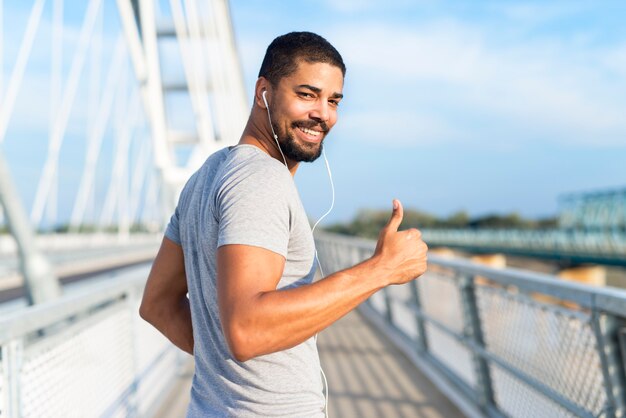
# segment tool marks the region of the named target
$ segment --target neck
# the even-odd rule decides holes
[[[264,110],[255,106],[239,141],[239,144],[246,144],[255,146],[277,160],[282,164],[285,162],[271,131],[266,113],[265,116],[265,121],[259,117],[260,110]],[[291,160],[285,156],[288,168],[292,176],[294,176],[300,163]]]

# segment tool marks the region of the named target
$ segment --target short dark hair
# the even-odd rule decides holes
[[[259,77],[264,77],[270,82],[272,86],[276,86],[282,78],[290,75],[297,70],[298,59],[310,63],[326,63],[338,67],[345,78],[346,68],[342,58],[338,51],[324,38],[316,34],[309,32],[291,32],[274,39],[268,47],[259,72]]]

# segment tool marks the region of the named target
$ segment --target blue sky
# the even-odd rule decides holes
[[[275,36],[294,30],[310,30],[325,36],[342,53],[348,69],[338,123],[325,143],[338,195],[330,221],[349,220],[359,208],[389,208],[392,197],[401,199],[406,207],[414,207],[444,216],[463,209],[474,215],[515,211],[532,218],[556,214],[558,196],[564,193],[626,186],[626,28],[623,24],[626,3],[620,1],[592,2],[562,1],[412,1],[334,0],[322,1],[232,0],[231,11],[247,88],[250,94],[266,47]],[[25,201],[30,201],[45,152],[32,153],[33,145],[46,146],[33,132],[34,108],[44,113],[45,104],[32,104],[35,87],[45,85],[45,74],[31,71],[3,146],[20,181]],[[330,204],[330,190],[323,162],[303,165],[296,176],[302,199],[312,219],[321,215]],[[73,115],[73,134],[64,148],[68,185],[81,169],[81,111]],[[32,1],[5,4],[5,23],[10,15],[5,31],[5,44],[21,37],[19,18],[29,12]],[[114,1],[105,1],[104,50],[112,45],[117,26]],[[85,7],[67,7],[69,50]],[[47,56],[44,32],[32,58]],[[10,45],[5,45],[5,81],[10,67]],[[60,199],[72,200],[70,191]]]
[[[625,2],[518,2],[494,1],[472,2],[442,1],[331,1],[298,1],[298,7],[279,1],[232,1],[232,12],[248,85],[252,86],[265,46],[277,35],[293,30],[309,30],[322,34],[342,52],[348,68],[339,122],[326,143],[337,187],[337,219],[346,219],[359,207],[387,208],[392,197],[399,197],[407,205],[445,216],[462,208],[473,214],[516,211],[531,217],[555,214],[559,195],[566,192],[613,188],[626,186],[626,29],[622,22],[626,12]],[[327,197],[322,163],[301,169],[298,181],[306,206],[322,214]]]

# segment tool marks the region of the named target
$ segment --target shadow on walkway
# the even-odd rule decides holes
[[[335,418],[378,418],[382,417],[441,418],[464,417],[461,413],[424,375],[420,373],[412,363],[383,336],[366,322],[358,312],[352,312],[318,335],[318,344],[322,365],[328,380],[329,388],[329,416]]]

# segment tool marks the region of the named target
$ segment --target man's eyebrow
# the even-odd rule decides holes
[[[297,86],[299,88],[305,88],[310,90],[314,92],[319,94],[322,90],[318,87],[306,84],[302,84]],[[330,96],[333,98],[343,98],[343,94],[339,93],[334,93]]]

